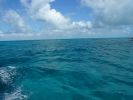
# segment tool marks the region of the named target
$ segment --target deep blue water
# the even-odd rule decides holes
[[[0,100],[133,100],[133,39],[73,39],[69,40],[51,40],[29,41],[18,41],[0,42]]]

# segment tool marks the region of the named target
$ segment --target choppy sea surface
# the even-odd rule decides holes
[[[133,39],[124,38],[122,39],[82,39],[50,40],[28,41],[12,41],[0,42],[0,100],[133,100]]]

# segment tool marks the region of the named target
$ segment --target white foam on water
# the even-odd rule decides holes
[[[4,67],[0,68],[0,79],[1,79],[3,83],[8,83],[12,81],[12,75],[13,77],[16,73],[16,69],[15,71],[16,68],[12,66],[7,66],[9,67]]]
[[[1,67],[0,70],[0,78],[2,82],[6,84],[10,84],[13,80],[13,78],[16,74],[17,73],[16,68],[17,67],[12,66],[9,66],[5,67]],[[27,100],[27,96],[22,94],[22,91],[20,86],[19,88],[17,88],[13,91],[9,93],[4,93],[4,100]]]
[[[4,99],[7,100],[27,100],[27,96],[22,94],[22,91],[20,87],[18,88],[13,92],[9,93],[5,93],[5,95]]]

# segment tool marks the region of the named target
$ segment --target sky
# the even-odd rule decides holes
[[[56,39],[77,38],[91,38],[122,37],[132,37],[133,35],[133,11],[132,0],[0,0],[0,40],[20,40],[27,39]]]

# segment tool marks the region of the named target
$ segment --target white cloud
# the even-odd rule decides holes
[[[31,33],[26,33],[28,34],[22,33],[17,34],[19,33],[12,33],[8,34],[2,33],[0,35],[0,41],[11,40],[24,40],[35,39],[35,37],[39,36],[37,35],[34,34],[34,35]]]
[[[55,1],[53,0],[31,0],[29,3],[29,0],[21,0],[21,3],[27,8],[29,13],[35,18],[39,20],[41,20],[51,24],[59,28],[66,27],[66,26],[69,22],[69,19],[64,16],[59,12],[54,9],[52,9],[50,3]]]
[[[133,24],[133,9],[132,0],[81,0],[82,4],[92,9],[94,16],[96,19],[96,21],[104,24],[113,25],[126,25]]]
[[[70,19],[66,17],[61,13],[55,9],[51,8],[51,3],[55,1],[56,0],[20,0],[22,4],[23,5],[25,6],[29,14],[34,18],[39,20],[44,21],[56,27],[57,28],[62,30],[63,29],[75,29],[79,28],[77,29],[81,28],[84,29],[82,28],[88,29],[92,27],[91,23],[89,21],[87,22],[83,21],[75,22],[71,21]]]
[[[80,29],[91,29],[92,27],[92,23],[89,21],[79,21],[77,22],[72,22],[72,24],[73,28]]]
[[[21,16],[14,10],[10,10],[6,11],[6,12],[4,16],[3,15],[3,20],[12,27],[12,31],[17,32],[27,32],[29,29],[28,25],[27,25]]]

